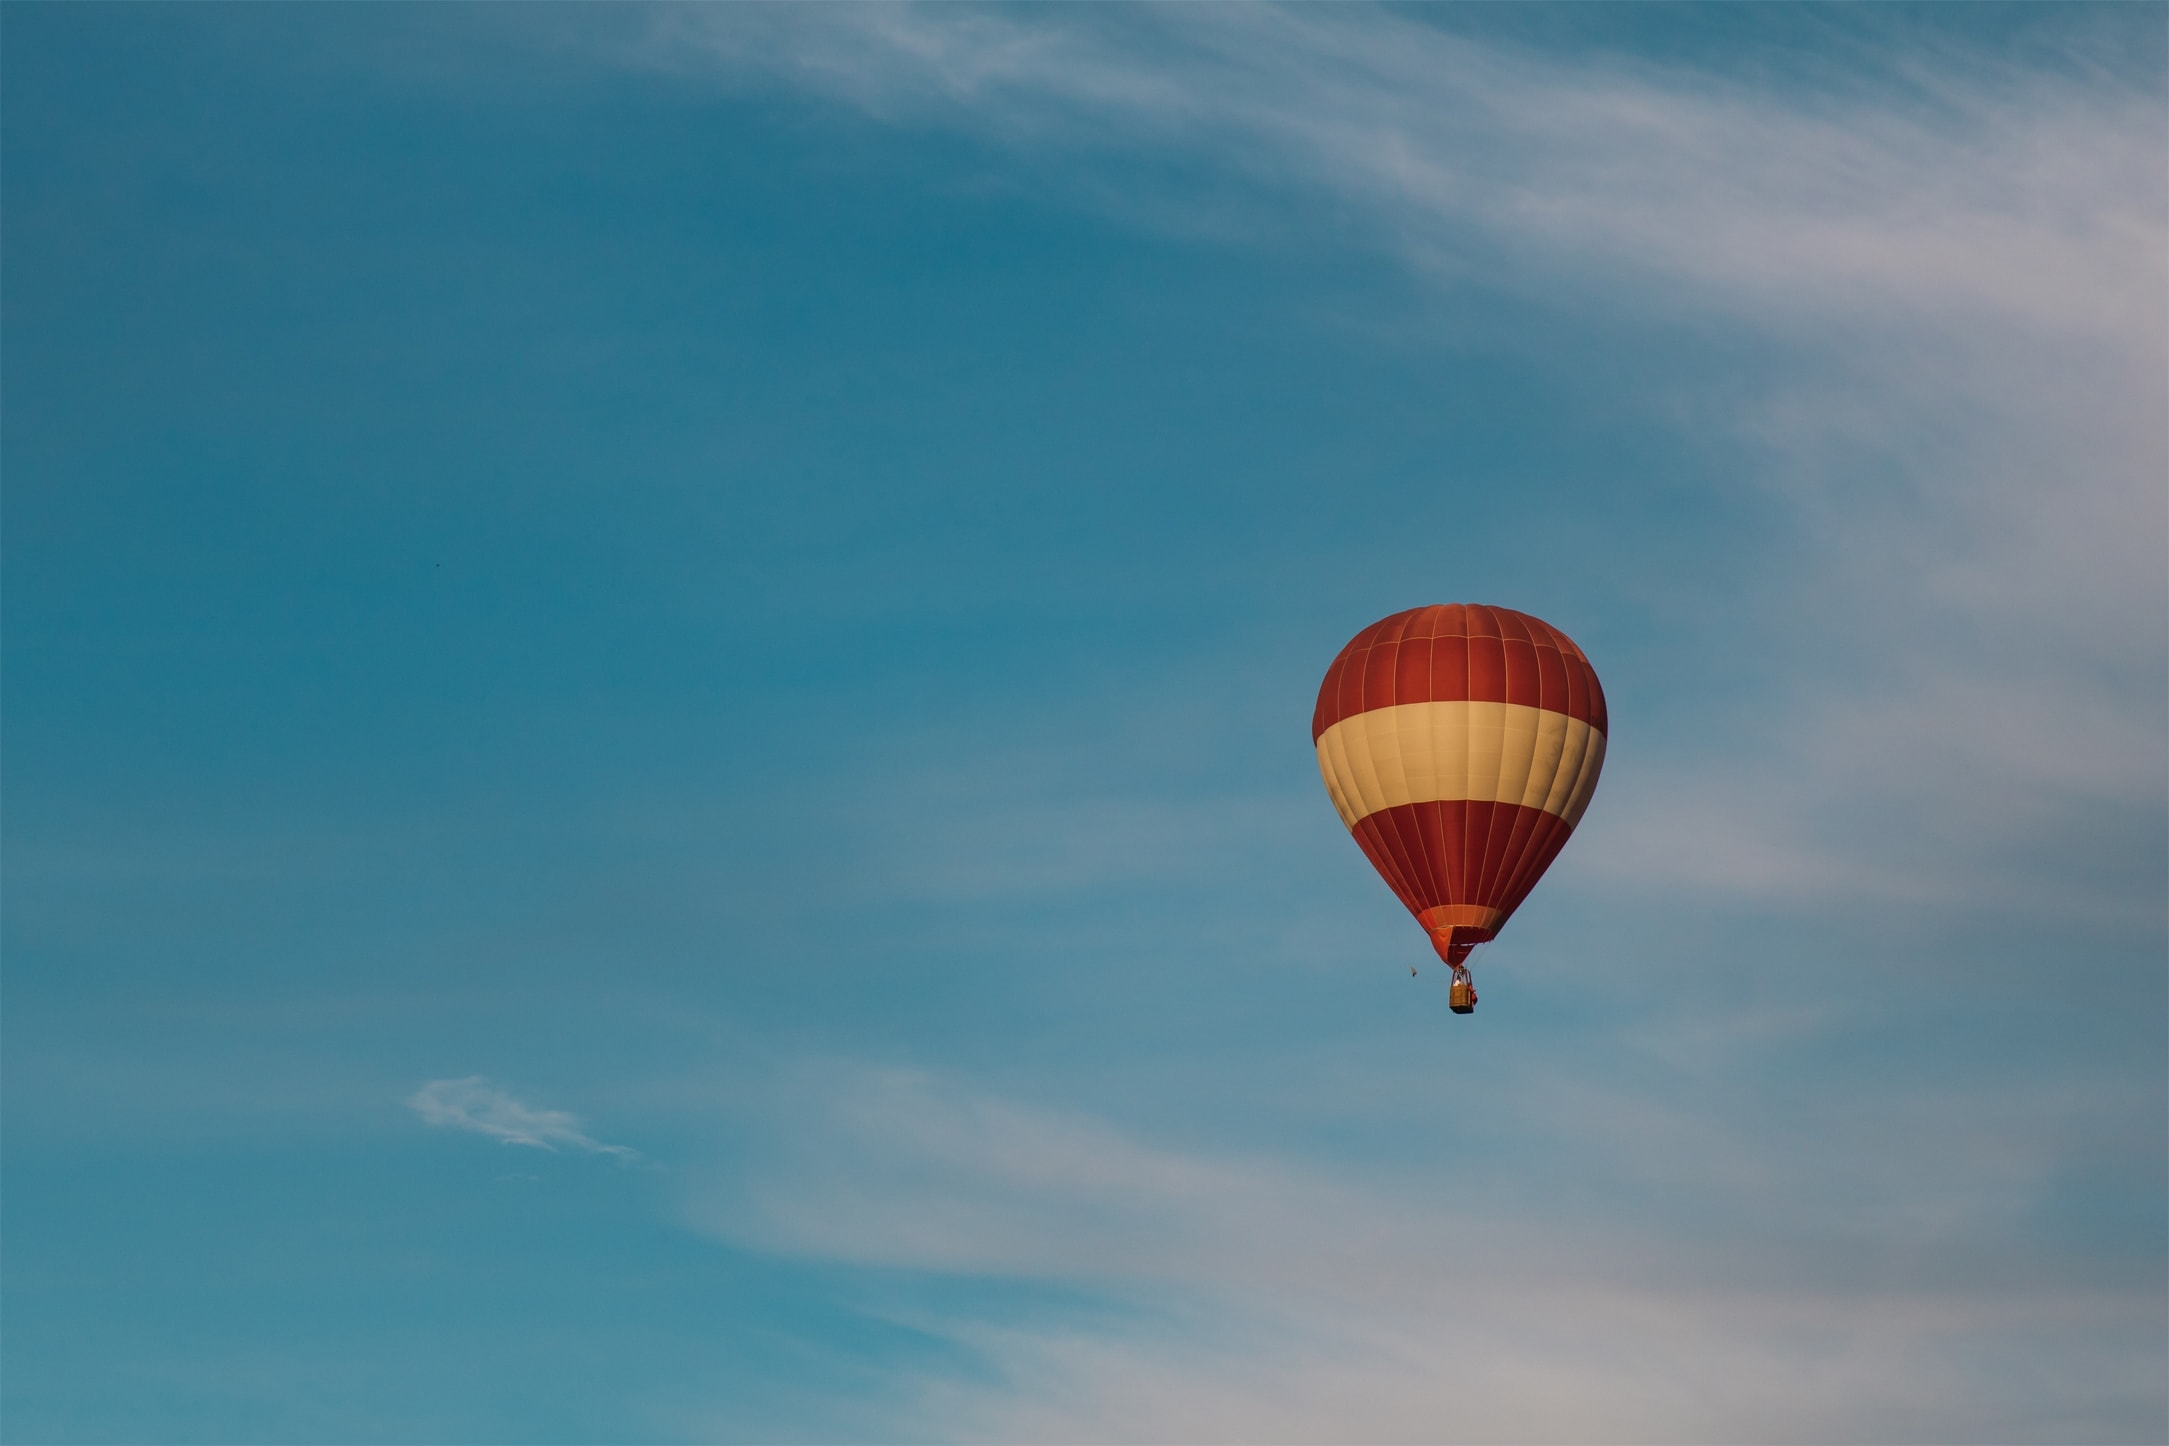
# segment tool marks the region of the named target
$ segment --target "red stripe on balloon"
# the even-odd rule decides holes
[[[1358,634],[1333,661],[1321,687],[1313,719],[1313,740],[1344,717],[1383,707],[1430,701],[1478,701],[1513,703],[1559,711],[1608,733],[1608,716],[1601,686],[1585,655],[1566,635],[1540,620],[1512,610],[1473,604],[1446,604],[1415,609],[1378,621]]]
[[[1352,831],[1357,843],[1412,915],[1444,904],[1469,904],[1501,909],[1501,925],[1525,898],[1569,837],[1573,828],[1558,816],[1525,805],[1482,801],[1458,800],[1414,803],[1381,810],[1359,819]]]

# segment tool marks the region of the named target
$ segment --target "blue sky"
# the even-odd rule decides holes
[[[45,1442],[1040,1440],[2158,1441],[2169,1426],[2169,985],[2165,985],[2165,19],[2161,8],[56,7],[5,11],[6,1437]],[[1453,599],[1526,609],[1577,638],[1605,678],[1614,726],[1603,788],[1553,874],[1482,961],[1483,1011],[1453,1019],[1423,940],[1338,826],[1307,744],[1316,681],[1344,639],[1389,611]]]

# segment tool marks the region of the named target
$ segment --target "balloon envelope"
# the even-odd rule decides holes
[[[1555,858],[1589,803],[1603,763],[1608,719],[1601,685],[1582,651],[1560,631],[1527,614],[1483,605],[1449,604],[1412,609],[1371,624],[1346,645],[1326,673],[1314,715],[1313,736],[1325,785],[1343,821],[1378,872],[1429,933],[1441,957],[1456,965],[1503,926]]]

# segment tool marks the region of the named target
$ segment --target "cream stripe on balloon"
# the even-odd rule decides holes
[[[1434,701],[1384,707],[1345,717],[1321,734],[1316,744],[1321,773],[1337,810],[1347,826],[1378,810],[1419,802],[1470,800],[1519,804],[1557,815],[1571,825],[1578,822],[1597,781],[1605,748],[1605,734],[1561,712],[1502,702]]]

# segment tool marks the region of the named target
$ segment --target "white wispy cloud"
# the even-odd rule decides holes
[[[973,126],[1023,147],[1178,147],[1266,182],[1327,190],[1367,210],[1371,237],[1419,262],[1462,270],[1473,235],[1547,248],[1549,281],[1561,257],[1672,280],[1679,298],[1824,326],[1832,309],[1856,317],[1992,314],[2130,344],[2148,335],[2131,286],[2157,279],[2164,184],[2159,174],[2158,95],[2078,62],[2054,76],[1961,53],[1913,57],[1901,84],[1782,88],[1615,56],[1569,58],[1463,37],[1423,21],[1365,7],[1158,7],[1106,15],[946,6],[833,5],[805,11],[663,10],[642,51],[659,63],[775,73],[888,121]]]
[[[555,1151],[562,1148],[632,1159],[637,1153],[628,1147],[601,1142],[588,1133],[579,1117],[566,1111],[532,1107],[478,1076],[427,1082],[405,1101],[426,1124],[485,1134],[503,1143]]]
[[[1986,1122],[1970,1101],[1912,1098],[1863,1141],[1853,1129],[1758,1141],[1750,1123],[1564,1085],[1512,1109],[1513,1127],[1573,1137],[1581,1188],[1620,1201],[1634,1193],[1591,1185],[1591,1176],[1636,1178],[1710,1207],[1706,1218],[1772,1221],[1772,1233],[1654,1228],[1646,1216],[1487,1193],[1475,1159],[1338,1168],[1154,1144],[1091,1114],[1030,1106],[923,1073],[829,1064],[792,1078],[769,1151],[689,1198],[692,1223],[745,1245],[859,1264],[1082,1284],[1128,1306],[1118,1321],[1035,1325],[919,1315],[910,1324],[956,1337],[994,1365],[995,1380],[920,1379],[918,1404],[930,1433],[953,1439],[1059,1440],[1576,1439],[1972,1439],[2126,1435],[2160,1415],[2160,1384],[2143,1348],[2158,1296],[2143,1284],[2073,1283],[1989,1250],[2052,1182],[2058,1126],[2100,1111],[2100,1100],[2017,1101],[2016,1117]],[[2061,1387],[1998,1382],[1998,1364],[2029,1353],[2066,1375]],[[1936,1154],[1931,1193],[1911,1173],[1922,1148]]]
[[[1527,304],[1749,341],[1775,359],[1724,384],[1651,382],[1666,424],[1703,439],[1789,516],[1788,538],[1753,595],[1727,601],[1733,636],[1715,644],[1706,716],[1669,737],[1625,737],[1578,853],[1592,878],[1790,900],[2000,901],[2159,926],[2160,892],[2116,863],[2159,846],[2165,637],[2163,396],[2169,395],[2169,199],[2159,80],[2076,23],[2022,59],[1896,25],[1835,34],[1828,64],[1742,73],[1587,49],[1567,53],[1458,34],[1436,18],[1362,7],[995,8],[837,5],[663,9],[626,54],[634,62],[752,83],[782,81],[891,125],[967,129],[1027,159],[1038,184],[1226,240],[1309,225],[1393,258],[1442,286],[1504,290]],[[1174,160],[1186,182],[1151,191],[1098,158]],[[1726,666],[1725,649],[1797,659],[1787,678]],[[2044,891],[2045,859],[2072,875]]]

